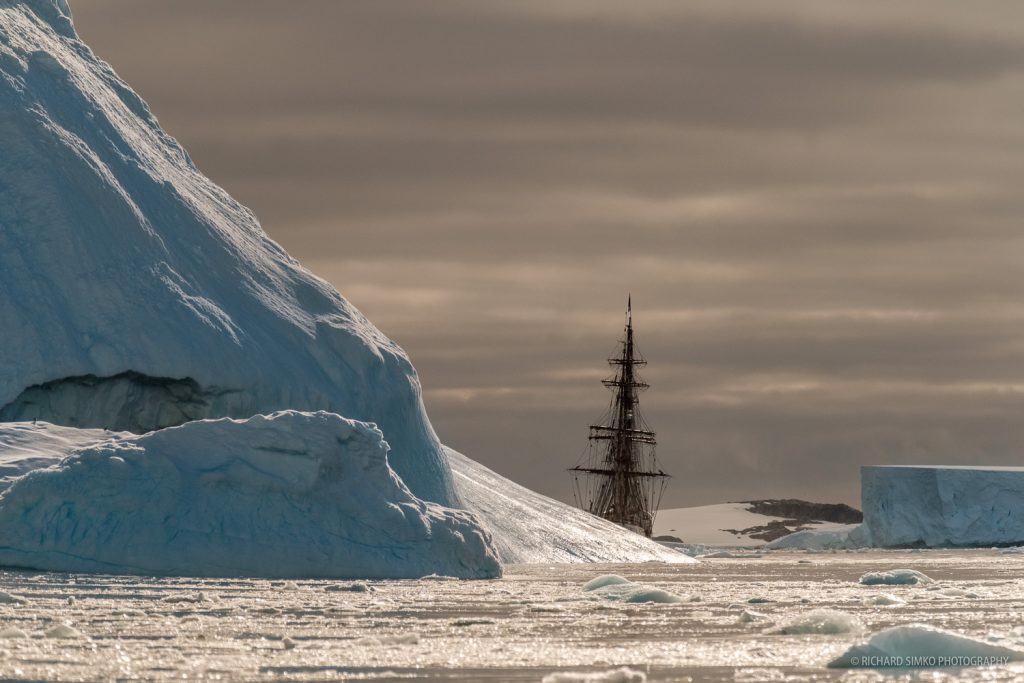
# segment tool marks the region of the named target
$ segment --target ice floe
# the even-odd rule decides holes
[[[862,623],[854,616],[848,613],[832,609],[815,609],[789,618],[771,631],[783,635],[803,635],[807,634],[824,635],[836,635],[856,632],[862,629]]]
[[[633,582],[616,575],[605,575],[594,578],[583,586],[583,590],[592,595],[608,600],[629,603],[662,603],[666,604],[683,602],[683,598],[658,588]]]
[[[833,668],[926,668],[983,666],[1011,662],[1024,661],[1024,651],[971,637],[923,624],[912,624],[891,627],[873,634],[864,642],[853,646],[827,665]]]
[[[921,572],[910,569],[896,569],[888,571],[867,573],[861,576],[860,583],[864,585],[916,585],[931,584],[934,580]]]
[[[645,673],[626,667],[600,672],[559,672],[543,676],[542,683],[646,683],[647,677]]]

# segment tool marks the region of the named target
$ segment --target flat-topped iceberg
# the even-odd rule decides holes
[[[1024,468],[989,466],[865,466],[861,468],[861,502],[864,523],[824,530],[805,530],[768,543],[769,549],[851,549],[868,547],[889,548],[931,548],[1007,546],[1024,544]]]
[[[1024,543],[1024,468],[994,467],[865,466],[861,468],[861,492],[864,517],[863,534],[872,546],[882,547],[981,547]]]
[[[388,465],[388,446],[377,427],[330,414],[287,411],[240,421],[229,419],[199,421],[133,438],[116,437],[81,450],[48,468],[38,469],[17,480],[0,498],[0,564],[48,570],[160,575],[369,578],[415,578],[432,574],[469,578],[499,577],[501,570],[487,531],[471,513],[419,500]]]

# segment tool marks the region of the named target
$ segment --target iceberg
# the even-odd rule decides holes
[[[861,468],[861,491],[864,516],[863,531],[872,546],[879,547],[989,547],[995,545],[1012,545],[1024,543],[1024,468],[996,467],[865,466]]]
[[[287,409],[324,410],[380,425],[393,449],[391,464],[416,496],[444,504],[457,503],[441,447],[423,408],[419,381],[407,355],[328,284],[309,272],[264,233],[254,214],[203,175],[180,145],[162,130],[146,103],[77,37],[64,0],[5,0],[0,3],[0,263],[0,320],[4,320],[4,351],[0,358],[0,422],[42,420],[67,426],[145,432],[202,418],[245,417]]]
[[[301,435],[307,468],[333,460],[321,448],[343,417],[388,441],[387,470],[350,472],[366,478],[363,487],[394,480],[369,509],[382,515],[358,517],[364,527],[392,534],[391,505],[421,511],[406,518],[411,527],[401,542],[412,547],[423,524],[438,529],[430,573],[445,574],[450,558],[459,558],[452,575],[494,573],[477,542],[484,528],[494,537],[488,546],[502,562],[620,561],[690,561],[687,557],[516,485],[441,445],[424,410],[419,379],[407,355],[327,283],[309,272],[264,233],[255,215],[200,172],[184,149],[163,130],[145,102],[77,37],[66,0],[0,0],[0,313],[4,346],[0,361],[0,481],[5,563],[31,562],[49,568],[91,566],[143,571],[141,556],[117,555],[52,536],[24,501],[51,488],[85,501],[87,487],[105,485],[99,471],[119,472],[117,457],[138,474],[157,466],[182,467],[186,478],[160,480],[167,489],[150,491],[166,510],[172,510],[171,492],[189,496],[184,481],[214,495],[190,454],[172,441],[216,429],[216,449],[255,469],[269,468],[270,453],[243,447],[262,420],[281,426],[305,413],[320,415],[304,428],[325,433]],[[148,572],[291,574],[297,567],[269,562],[264,572],[249,564],[239,540],[224,539],[237,552],[221,570],[217,554],[201,543],[179,547],[196,561],[156,553]],[[239,494],[236,508],[204,499],[210,513],[249,532],[276,530],[260,521],[257,498]],[[334,550],[325,546],[306,573],[364,578],[379,574],[370,558],[354,552],[329,571],[325,564]],[[92,535],[122,530],[126,537],[108,536],[111,545],[141,538],[132,509],[109,507],[105,527],[92,518],[84,522]],[[391,573],[412,576],[426,567],[425,561],[401,551]],[[338,493],[360,498],[355,479],[345,479]],[[67,456],[72,459],[20,481],[17,477]],[[161,535],[164,520],[146,512],[138,518],[157,524],[150,532]],[[84,520],[87,507],[50,510]],[[256,422],[222,422],[215,428],[202,421],[259,417]],[[135,459],[99,454],[126,448]],[[345,505],[319,498],[333,515]],[[254,482],[226,479],[242,489]],[[465,548],[450,545],[461,534]]]
[[[0,498],[0,564],[40,569],[150,575],[229,576],[252,575],[274,578],[417,578],[433,573],[462,578],[493,578],[502,573],[487,532],[472,514],[416,499],[388,464],[388,446],[378,428],[331,414],[287,411],[240,421],[227,418],[193,422],[138,437],[111,439],[81,450],[50,467],[38,469],[17,480]]]

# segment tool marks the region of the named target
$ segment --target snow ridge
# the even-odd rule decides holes
[[[72,13],[67,0],[1,0],[0,7],[5,5],[14,6],[21,4],[25,6],[50,25],[62,35],[73,36],[74,32],[72,21]]]

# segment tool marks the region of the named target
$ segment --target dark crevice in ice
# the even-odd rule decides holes
[[[213,414],[212,401],[234,392],[203,387],[192,378],[155,377],[132,371],[106,377],[88,375],[65,377],[28,387],[12,402],[0,408],[0,422],[40,420],[62,425],[84,428],[97,428],[142,433],[182,424],[193,420],[219,416]]]

